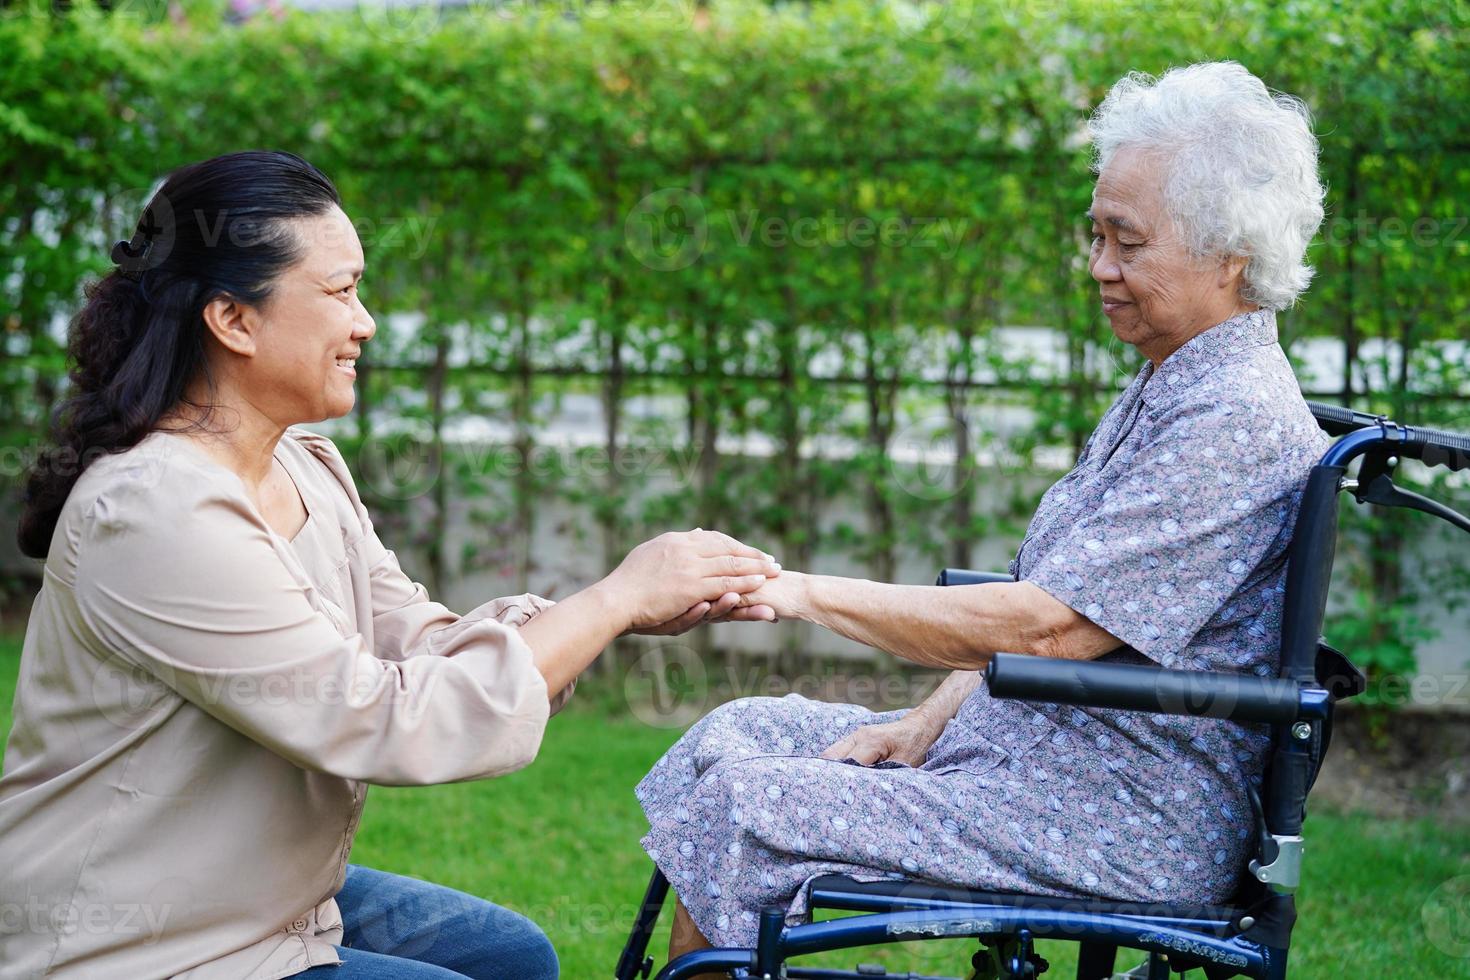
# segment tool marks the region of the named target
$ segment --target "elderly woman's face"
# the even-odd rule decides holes
[[[1176,230],[1168,214],[1163,195],[1163,169],[1158,158],[1127,148],[1118,151],[1099,175],[1089,213],[1092,224],[1090,272],[1099,283],[1104,312],[1118,337],[1158,364],[1195,335],[1251,306],[1239,300],[1239,281],[1243,260],[1201,260],[1193,255]]]
[[[352,363],[375,331],[375,322],[357,297],[357,285],[365,263],[358,237],[347,215],[335,207],[324,215],[292,222],[303,243],[302,257],[278,279],[271,298],[261,311],[263,323],[248,380],[252,397],[268,402],[270,415],[285,424],[337,417],[350,413],[355,401],[354,380],[357,374]]]

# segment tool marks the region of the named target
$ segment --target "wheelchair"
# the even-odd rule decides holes
[[[986,682],[995,697],[1272,724],[1272,739],[1261,793],[1251,792],[1258,841],[1237,893],[1226,906],[1077,899],[943,887],[895,879],[864,883],[838,874],[817,877],[807,884],[810,908],[859,914],[787,926],[782,906],[761,910],[755,949],[717,948],[689,952],[660,969],[654,980],[677,980],[709,972],[756,980],[864,980],[875,977],[939,980],[862,964],[851,971],[788,966],[789,959],[807,954],[910,940],[965,937],[979,940],[967,980],[1022,980],[1046,973],[1049,966],[1034,948],[1038,939],[1078,942],[1077,980],[1111,980],[1119,948],[1142,951],[1147,959],[1126,976],[1159,980],[1199,968],[1208,980],[1236,977],[1285,980],[1303,857],[1305,802],[1330,744],[1334,704],[1363,692],[1366,677],[1321,637],[1336,544],[1340,493],[1349,492],[1357,502],[1420,510],[1470,533],[1470,518],[1428,498],[1395,486],[1391,473],[1402,458],[1455,471],[1470,469],[1470,435],[1409,426],[1336,406],[1308,403],[1321,428],[1337,439],[1309,474],[1288,551],[1279,676],[1271,677],[996,654],[986,669]],[[615,971],[616,980],[646,980],[654,969],[646,949],[670,885],[656,868]],[[940,586],[1011,580],[1009,575],[948,569],[939,575]],[[1353,460],[1360,460],[1355,479],[1346,475]]]

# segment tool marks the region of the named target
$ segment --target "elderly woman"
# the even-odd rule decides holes
[[[347,415],[355,404],[355,363],[376,328],[359,295],[364,253],[332,183],[318,170],[292,154],[253,152],[218,157],[175,171],[152,199],[133,239],[114,248],[118,268],[92,286],[71,331],[72,384],[55,447],[32,470],[19,537],[25,553],[45,559],[45,580],[29,618],[0,797],[0,980],[42,976],[266,980],[301,975],[339,980],[553,980],[559,968],[549,941],[530,920],[475,896],[348,862],[369,784],[431,784],[491,778],[533,761],[547,723],[580,672],[622,631],[677,632],[709,613],[721,615],[778,570],[766,555],[710,530],[668,534],[639,546],[604,580],[555,604],[530,594],[489,600],[461,617],[430,598],[381,543],[342,456],[328,438],[297,425]]]
[[[912,710],[884,714],[790,697],[729,703],[695,725],[636,788],[652,827],[642,843],[678,892],[673,956],[705,944],[751,945],[760,908],[779,903],[799,917],[807,880],[833,871],[865,879],[893,876],[967,887],[1143,901],[1221,901],[1231,896],[1252,839],[1247,784],[1260,779],[1268,732],[1254,725],[993,700],[976,672],[998,651],[1211,671],[1276,672],[1286,546],[1308,470],[1326,447],[1278,341],[1274,311],[1290,306],[1310,280],[1303,254],[1323,215],[1314,140],[1305,108],[1232,63],[1215,63],[1118,81],[1090,122],[1098,175],[1092,201],[1090,270],[1113,333],[1144,355],[1142,369],[1101,420],[1073,469],[1045,493],[1010,569],[1015,582],[934,589],[786,572],[743,599],[919,663],[955,669],[929,699]]]

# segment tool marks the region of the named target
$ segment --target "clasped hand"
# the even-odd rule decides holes
[[[652,635],[677,635],[707,621],[775,621],[776,611],[767,605],[749,604],[745,598],[781,574],[781,567],[773,556],[721,532],[696,528],[687,532],[667,532],[634,548],[608,579],[623,597],[629,625],[625,632]]]
[[[778,609],[799,614],[800,573],[788,573],[789,586],[773,556],[718,531],[696,530],[663,534],[635,548],[608,579],[625,599],[629,625],[626,632],[650,635],[679,635],[705,622],[777,621]],[[860,727],[825,750],[820,757],[834,760],[851,759],[865,766],[888,761],[919,767],[943,726],[930,725],[922,712],[915,709],[897,721]]]

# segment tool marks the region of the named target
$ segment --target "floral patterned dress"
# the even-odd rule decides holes
[[[1260,780],[1268,738],[1266,726],[992,699],[983,682],[959,709],[920,767],[822,760],[817,755],[853,729],[903,716],[798,697],[742,699],[718,708],[689,729],[635,789],[651,825],[641,844],[667,876],[699,928],[715,945],[753,945],[760,908],[782,904],[794,923],[806,914],[804,886],[814,876],[840,872],[865,880],[895,877],[963,887],[1139,901],[1224,902],[1234,893],[1249,848],[1253,820],[1245,786]],[[1259,310],[1229,319],[1188,341],[1157,368],[1149,361],[1098,424],[1074,468],[1044,494],[1010,570],[1075,609],[1128,644],[1102,660],[1200,670],[1276,674],[1287,544],[1308,471],[1329,445],[1306,406],[1277,336],[1274,313]]]

